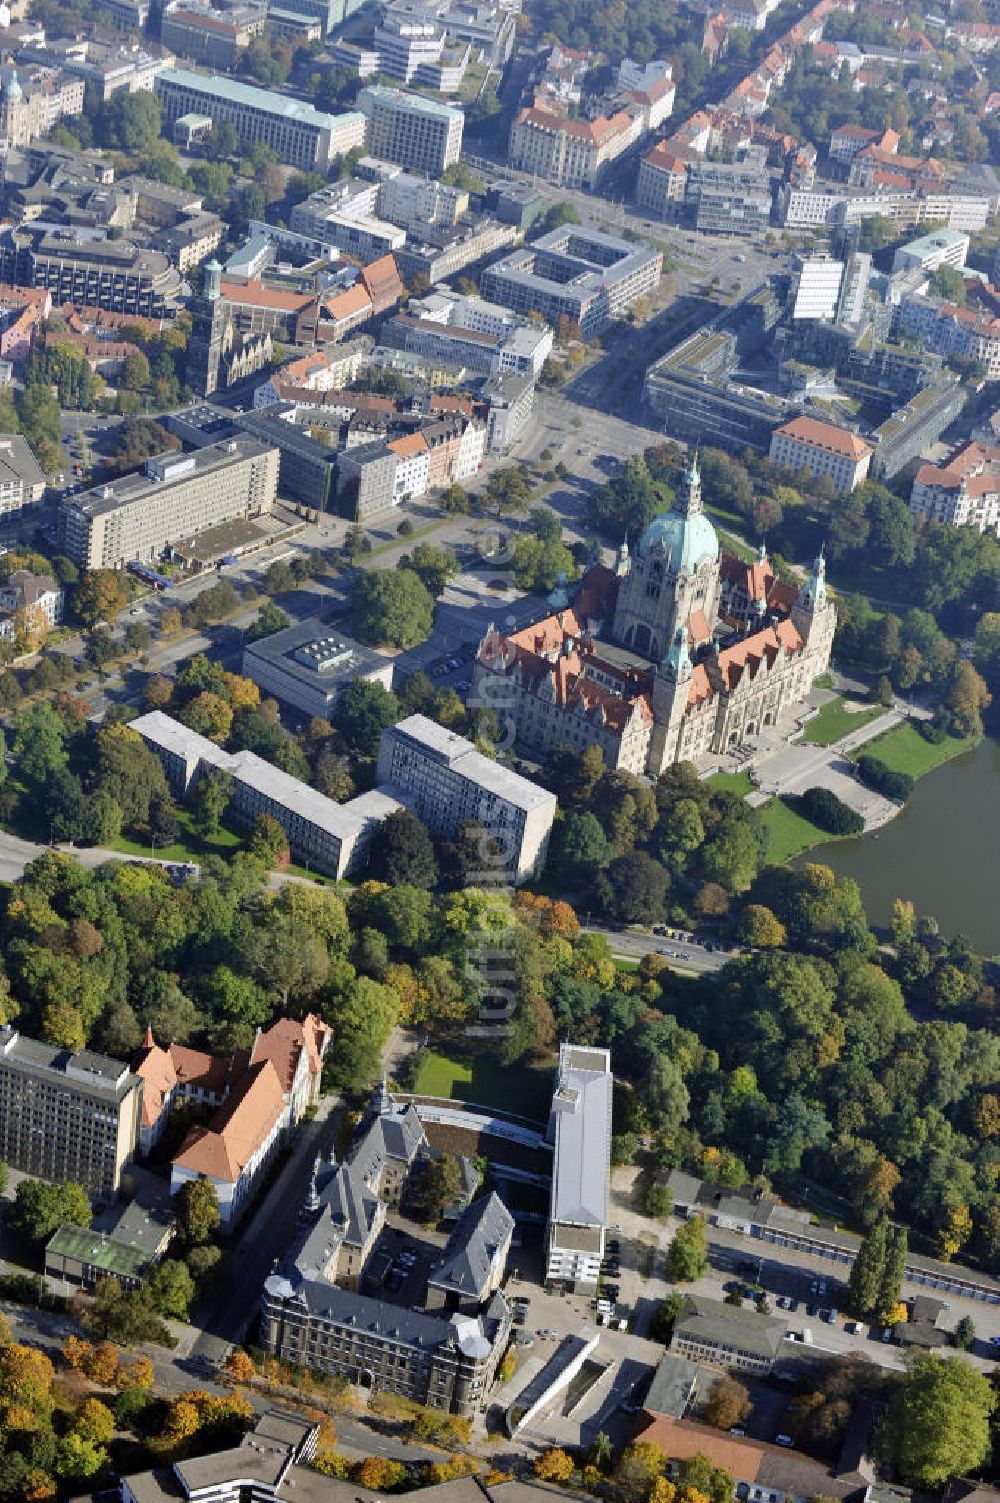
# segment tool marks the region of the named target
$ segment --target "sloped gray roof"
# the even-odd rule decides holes
[[[514,1219],[496,1193],[492,1192],[471,1203],[459,1217],[446,1245],[440,1266],[428,1279],[428,1285],[468,1296],[481,1297],[488,1285],[498,1251],[508,1246],[514,1227]]]

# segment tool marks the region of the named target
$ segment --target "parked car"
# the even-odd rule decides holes
[[[791,1436],[784,1433],[780,1433],[775,1436],[775,1443],[781,1446],[790,1448],[794,1446],[794,1442]]]
[[[835,1310],[827,1308],[820,1311],[820,1319],[826,1323],[831,1325],[836,1324],[837,1315]]]
[[[557,1331],[551,1328],[540,1328],[537,1334],[544,1339],[557,1339],[558,1335]]]

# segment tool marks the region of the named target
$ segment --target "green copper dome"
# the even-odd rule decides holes
[[[719,556],[718,537],[712,524],[706,515],[699,511],[686,515],[673,509],[653,519],[642,536],[639,546],[640,555],[646,557],[655,551],[670,555],[673,569],[695,571],[704,563],[717,561]]]

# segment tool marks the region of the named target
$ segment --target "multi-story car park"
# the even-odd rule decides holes
[[[134,560],[156,560],[172,545],[222,523],[271,511],[277,491],[279,450],[249,436],[239,436],[183,456],[176,452],[148,458],[144,468],[64,501],[61,517],[65,551],[81,568],[119,568]]]
[[[244,148],[259,141],[275,150],[284,163],[308,170],[326,168],[333,160],[364,143],[365,117],[356,112],[334,115],[316,109],[313,105],[224,77],[202,74],[187,69],[169,68],[156,77],[155,92],[163,106],[164,132],[170,131],[180,118],[190,113],[210,115],[216,126],[225,121],[233,125]]]
[[[19,1171],[50,1180],[78,1182],[98,1194],[112,1196],[119,1190],[122,1174],[137,1147],[140,1123],[141,1082],[123,1062],[86,1049],[73,1052],[23,1037],[12,1026],[0,1026],[0,1160]]]

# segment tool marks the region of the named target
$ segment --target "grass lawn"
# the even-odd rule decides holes
[[[736,794],[745,797],[753,790],[753,785],[749,771],[745,770],[739,773],[727,773],[721,772],[711,775],[706,781],[711,787]]]
[[[224,827],[210,840],[204,841],[193,832],[187,812],[180,809],[177,818],[182,830],[181,840],[165,847],[158,846],[151,850],[149,843],[136,841],[121,836],[109,843],[108,848],[127,855],[147,857],[152,856],[162,861],[198,863],[208,855],[226,856],[242,845],[245,837]]]
[[[781,798],[773,798],[759,810],[762,822],[769,835],[767,858],[769,865],[782,863],[812,847],[828,841],[833,837],[803,817],[792,807]]]
[[[551,1101],[553,1074],[552,1066],[510,1069],[498,1065],[487,1050],[477,1051],[456,1047],[452,1054],[430,1049],[425,1052],[413,1093],[500,1108],[540,1122],[547,1121]]]
[[[757,558],[757,551],[744,542],[743,539],[722,529],[717,529],[720,543],[724,551],[746,563],[751,563]]]
[[[826,746],[830,746],[848,734],[857,730],[884,712],[881,706],[867,706],[863,709],[852,711],[847,708],[847,701],[840,697],[823,705],[815,717],[808,722],[803,737],[804,742]]]
[[[907,773],[918,778],[960,753],[971,749],[974,743],[950,736],[938,745],[926,740],[912,723],[907,722],[892,729],[865,747],[866,752],[876,757],[894,771]]]

